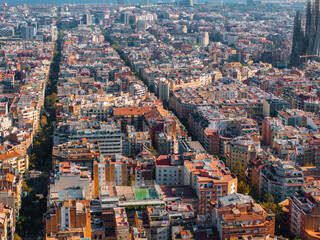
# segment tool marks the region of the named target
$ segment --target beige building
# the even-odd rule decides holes
[[[114,208],[114,214],[115,220],[114,218],[115,225],[115,229],[116,239],[119,240],[125,239],[129,239],[129,224],[127,219],[127,215],[125,209],[126,208]]]
[[[239,161],[244,168],[251,158],[252,160],[256,155],[257,150],[254,142],[251,138],[245,137],[240,137],[238,138],[233,140],[229,142],[227,149],[228,149],[227,152],[226,156],[227,160],[227,164],[232,170],[235,166]]]

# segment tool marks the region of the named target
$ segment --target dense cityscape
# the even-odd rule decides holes
[[[134,4],[120,0],[116,3],[55,4],[11,5],[9,1],[0,7],[0,240],[34,239],[63,240],[115,239],[146,240],[210,239],[233,240],[320,240],[320,11],[320,0],[225,2],[221,1],[201,3],[189,0],[152,3],[147,0]]]

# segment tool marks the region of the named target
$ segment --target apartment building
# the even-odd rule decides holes
[[[149,222],[150,232],[150,236],[147,238],[149,239],[164,240],[168,240],[169,238],[169,233],[170,227],[169,229],[170,224],[169,223],[169,215],[164,206],[157,206],[153,207],[147,207],[147,214]]]
[[[167,204],[176,203],[174,202],[181,203],[186,203],[190,205],[191,205],[195,212],[198,208],[198,198],[195,192],[190,186],[182,185],[168,185],[166,186],[161,186],[162,195],[163,201]]]
[[[80,121],[78,122],[58,123],[55,128],[54,133],[54,146],[70,141],[75,141],[80,140],[85,138],[89,142],[98,142],[100,150],[101,155],[111,155],[122,154],[122,141],[123,135],[120,129],[115,126],[115,125],[102,122],[96,122]]]
[[[232,169],[240,162],[242,166],[244,166],[245,167],[248,162],[256,156],[257,151],[257,147],[253,139],[247,136],[242,136],[244,137],[239,137],[234,139],[229,142],[229,154],[226,155],[227,161],[228,166]]]
[[[320,199],[320,193],[318,187],[312,188],[307,188],[307,190],[299,193],[289,199],[289,220],[290,230],[295,236],[299,236],[304,240],[312,240],[319,239],[319,231],[320,225],[319,221],[320,207],[319,203]]]
[[[86,168],[92,172],[93,168],[93,162],[100,159],[100,151],[98,142],[88,142],[86,138],[76,141],[72,141],[61,144],[53,148],[52,153],[52,164],[54,169],[56,164],[60,162],[69,162],[74,163]]]
[[[87,200],[68,200],[57,203],[51,207],[48,211],[45,219],[45,223],[46,239],[53,239],[66,237],[70,237],[91,238],[91,225],[90,202]]]
[[[14,211],[15,217],[19,217],[19,210],[21,209],[22,203],[23,191],[22,187],[23,183],[23,176],[15,171],[12,167],[11,165],[7,165],[5,164],[1,166],[0,184],[0,188],[3,192],[3,198],[1,202],[3,203],[7,203],[8,199],[10,203],[11,194],[11,192],[14,197],[14,205],[13,202],[11,206],[11,204],[7,204],[7,205],[13,208]],[[16,207],[14,209],[13,205]]]
[[[127,219],[127,215],[125,209],[126,208],[114,208],[114,217],[115,229],[116,239],[119,240],[125,239],[129,239],[129,224]]]
[[[16,220],[15,217],[14,209],[5,205],[2,203],[0,203],[0,238],[4,240],[12,240],[14,239],[15,227]]]
[[[274,138],[276,137],[277,132],[281,129],[285,128],[284,127],[282,124],[280,119],[279,118],[275,118],[265,117],[262,121],[262,141],[267,145],[272,147],[273,145]]]
[[[182,223],[195,223],[195,211],[191,205],[186,203],[172,203],[166,205],[166,209],[168,213],[169,217],[170,224],[173,225],[178,225]]]
[[[170,93],[169,104],[171,108],[175,109],[175,110],[180,118],[183,118],[188,119],[193,112],[200,106],[205,104],[202,98],[194,89],[190,88],[177,88],[179,89],[171,90]]]
[[[191,186],[195,191],[198,198],[199,202],[198,210],[199,214],[206,215],[210,214],[210,208],[211,202],[215,202],[220,197],[237,192],[237,185],[238,181],[236,176],[228,169],[222,161],[213,158],[209,156],[203,155],[196,158],[191,161],[184,163],[184,184]]]
[[[263,209],[261,205],[257,204],[252,201],[251,202],[239,203],[229,205],[222,207],[218,207],[215,209],[216,213],[217,223],[217,229],[219,233],[220,239],[225,239],[229,240],[241,237],[245,235],[258,236],[265,235],[274,234],[275,230],[275,217],[273,213],[267,213],[267,211]]]
[[[126,128],[126,134],[125,139],[123,142],[123,154],[126,155],[132,154],[136,154],[140,152],[145,149],[149,150],[151,147],[151,140],[148,132],[146,132],[136,131],[134,127],[131,125],[127,125]],[[127,147],[126,145],[127,142]]]
[[[166,134],[166,133],[161,131],[157,131],[154,139],[153,145],[157,151],[159,155],[171,154],[176,152],[175,146],[176,140],[170,135]]]
[[[288,102],[281,98],[277,97],[272,97],[274,98],[268,98],[263,100],[263,116],[266,117],[277,117],[278,111],[284,110],[289,108],[290,106],[289,102]]]
[[[181,156],[182,155],[160,155],[156,161],[156,180],[157,184],[161,186],[166,185],[182,185],[183,183],[183,160]]]
[[[294,162],[285,161],[278,159],[270,160],[266,165],[260,172],[260,182],[259,193],[260,197],[264,197],[266,193],[267,194],[272,194],[276,202],[280,202],[284,200],[288,197],[292,197],[295,193],[300,191],[304,187],[304,183],[303,172],[301,168],[293,163]]]
[[[62,200],[66,197],[73,198],[90,200],[93,195],[93,183],[92,178],[91,171],[86,170],[81,168],[80,166],[73,163],[65,162],[61,162],[55,169],[53,175],[51,175],[49,179],[50,183],[49,187],[50,186],[48,198],[48,203],[52,204],[57,201]]]
[[[201,239],[200,234],[195,232],[194,231],[191,227],[183,225],[181,226],[172,226],[172,231],[171,229],[172,234],[171,239],[174,240],[183,240],[181,239],[188,240],[192,240]]]
[[[126,131],[127,126],[130,125],[134,127],[137,131],[141,131],[142,127],[143,115],[147,112],[151,110],[151,107],[147,106],[142,106],[144,107],[121,107],[113,108],[113,115],[115,120],[121,122],[121,129],[122,131]]]
[[[116,185],[117,186],[123,186],[127,185],[127,165],[126,158],[122,156],[117,156],[113,157],[105,157],[102,162],[95,162],[93,168],[94,191],[94,196],[97,197],[99,196],[99,191],[100,187],[107,185],[111,183]]]
[[[237,129],[239,135],[248,134],[259,135],[258,123],[254,120],[250,118],[240,118],[235,120],[235,125]]]
[[[155,180],[155,166],[154,164],[146,163],[138,163],[135,168],[134,170],[135,184],[139,186],[140,186],[146,181]]]

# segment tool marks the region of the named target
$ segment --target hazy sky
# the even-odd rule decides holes
[[[5,0],[0,0],[0,4],[2,4],[6,2],[8,5],[12,5],[29,4],[35,5],[36,4],[51,4],[60,5],[66,3],[73,4],[80,3],[78,4],[89,3],[117,3],[117,0]],[[125,2],[130,3],[138,3],[141,1],[139,0],[125,0]],[[224,0],[224,2],[242,2],[247,0]],[[198,0],[198,2],[210,2],[210,0]],[[148,0],[155,3],[159,0]],[[214,2],[220,2],[220,0],[211,0]],[[167,0],[161,0],[164,2]]]

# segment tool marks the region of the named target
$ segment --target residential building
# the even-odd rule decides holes
[[[232,140],[228,143],[229,148],[229,152],[226,157],[228,166],[232,169],[234,169],[237,165],[239,162],[244,168],[248,162],[255,157],[259,146],[257,147],[253,139],[247,136],[243,136],[245,137],[239,137]]]
[[[296,236],[300,237],[304,240],[314,240],[319,238],[318,231],[319,227],[319,221],[318,221],[320,210],[319,199],[320,193],[318,187],[314,188],[310,188],[297,194],[294,196],[290,197],[289,202],[289,219],[290,231]]]
[[[288,197],[292,197],[297,192],[301,191],[304,186],[303,170],[292,162],[280,160],[279,158],[275,160],[271,160],[260,172],[260,177],[259,196],[263,197],[267,194],[271,194],[274,198],[276,202],[280,202],[284,200]]]
[[[14,240],[15,226],[16,221],[15,216],[14,209],[5,205],[2,203],[0,203],[0,220],[1,218],[0,225],[0,238],[4,240],[6,239],[10,240]]]
[[[199,202],[197,210],[199,214],[209,216],[210,214],[210,206],[211,202],[215,202],[220,197],[237,192],[237,186],[238,180],[236,176],[227,168],[223,162],[210,156],[202,155],[188,162],[184,161],[184,184],[188,185],[192,187],[196,193]]]
[[[95,162],[93,168],[94,191],[94,195],[95,197],[99,196],[99,191],[100,187],[107,185],[110,183],[114,183],[117,186],[123,186],[127,185],[127,165],[126,158],[122,156],[116,156],[114,157],[105,157],[103,161],[101,162]]]
[[[220,239],[226,239],[230,240],[232,239],[241,237],[245,235],[258,236],[263,236],[275,233],[275,217],[273,213],[269,213],[260,205],[254,202],[254,201],[251,197],[247,196],[233,194],[232,196],[223,197],[219,202],[220,204],[214,209],[215,213],[214,218],[214,222],[216,226],[219,233]],[[227,202],[231,199],[230,203]]]
[[[284,99],[280,98],[272,97],[274,98],[264,99],[263,102],[263,116],[266,117],[277,117],[278,110],[279,111],[284,110],[289,108],[290,106],[290,104],[286,101]]]
[[[46,228],[45,229],[47,239],[66,238],[67,236],[70,238],[74,237],[91,238],[91,221],[90,206],[90,202],[86,200],[68,200],[57,203],[51,207],[49,209],[46,214],[45,223]]]
[[[154,207],[147,207],[147,214],[149,222],[150,232],[150,239],[165,240],[170,239],[169,236],[170,229],[169,218],[168,212],[167,212],[165,207],[163,206],[156,206]]]
[[[70,122],[66,124],[62,123],[58,123],[54,131],[54,146],[70,141],[76,141],[81,139],[86,138],[88,142],[99,142],[100,154],[103,155],[111,155],[122,154],[122,135],[121,130],[116,127],[115,125],[98,122],[90,122],[82,121],[80,122]]]
[[[125,209],[126,208],[114,208],[114,214],[115,220],[114,218],[115,228],[116,238],[117,240],[124,239],[129,239],[129,224],[127,219],[127,215]]]
[[[97,142],[91,143],[93,142],[88,142],[86,138],[76,141],[67,142],[59,145],[55,147],[53,147],[52,158],[53,170],[59,162],[69,162],[77,164],[88,169],[92,172],[93,168],[93,163],[99,159],[100,157],[99,143]]]
[[[181,156],[182,155],[160,155],[156,161],[156,180],[157,184],[161,186],[166,185],[181,185],[183,182],[183,160]]]

